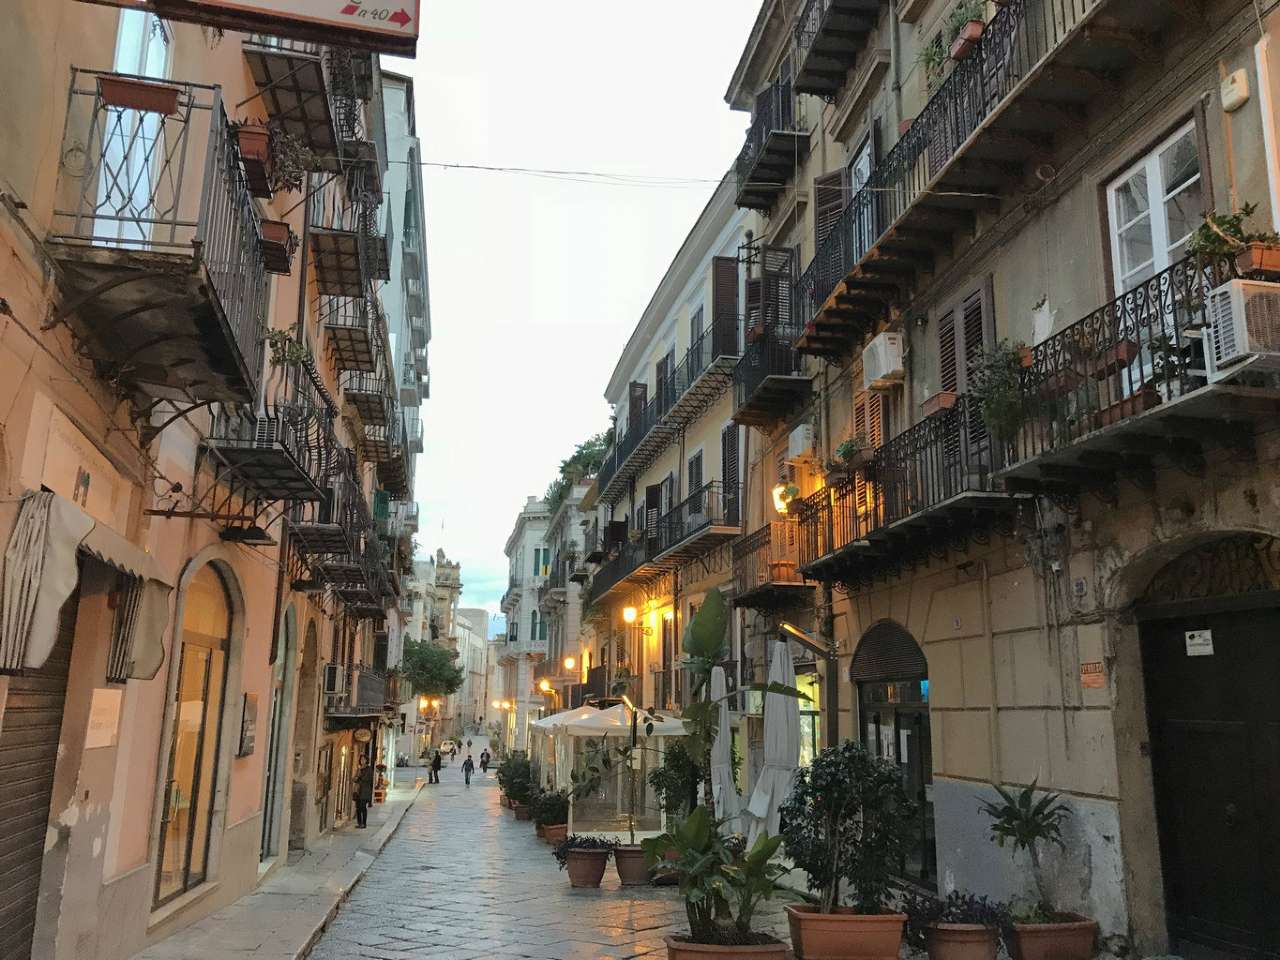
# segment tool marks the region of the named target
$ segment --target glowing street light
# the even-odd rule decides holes
[[[576,661],[574,657],[570,656],[566,656],[563,661],[563,665],[566,671],[572,671],[576,665]]]
[[[630,624],[634,623],[637,618],[637,609],[633,606],[626,606],[622,612],[622,617],[625,623]]]
[[[552,692],[552,686],[546,678],[539,680],[538,689],[544,694],[548,694]]]

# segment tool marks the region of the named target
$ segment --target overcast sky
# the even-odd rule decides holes
[[[431,310],[431,399],[422,406],[426,445],[418,463],[416,496],[423,510],[418,541],[424,554],[440,547],[462,564],[463,604],[495,611],[508,579],[503,544],[527,495],[541,493],[577,442],[608,425],[609,408],[602,395],[615,361],[672,257],[712,192],[713,183],[666,186],[626,186],[503,173],[428,168],[424,171]],[[715,180],[728,169],[744,138],[748,117],[730,110],[722,99],[758,8],[758,0],[655,0],[633,5],[598,0],[425,0],[417,60],[385,63],[414,77],[418,131],[427,161]]]

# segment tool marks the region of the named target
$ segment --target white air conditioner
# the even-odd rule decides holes
[[[901,333],[885,332],[875,337],[864,350],[862,355],[863,373],[863,387],[867,390],[885,390],[901,383],[905,376],[903,357],[903,337]]]
[[[1238,279],[1220,285],[1208,294],[1206,305],[1208,324],[1204,339],[1206,367],[1210,382],[1219,381],[1245,370],[1280,370],[1280,284]]]
[[[806,423],[799,426],[790,432],[788,439],[788,445],[787,460],[793,460],[803,459],[813,456],[814,444],[814,430],[811,424]]]
[[[327,695],[343,695],[346,691],[346,672],[342,664],[330,663],[325,665],[323,680],[323,693]]]

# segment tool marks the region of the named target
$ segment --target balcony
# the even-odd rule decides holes
[[[656,562],[667,568],[674,567],[706,553],[716,546],[741,534],[740,490],[737,486],[727,489],[718,480],[703,485],[659,519],[657,529]]]
[[[423,427],[418,410],[414,407],[404,408],[403,414],[405,431],[407,439],[407,449],[410,454],[418,454],[423,452],[424,446],[424,440]]]
[[[730,314],[714,319],[710,327],[703,330],[677,366],[670,382],[670,388],[673,393],[666,415],[667,422],[674,425],[683,425],[693,422],[731,386],[733,370],[740,356],[741,326],[739,317]]]
[[[885,314],[889,304],[904,306],[918,275],[933,273],[935,258],[949,257],[975,234],[977,213],[999,210],[1002,199],[1024,190],[1026,169],[1052,161],[1053,134],[1060,128],[1079,128],[1089,103],[1114,99],[1116,75],[1153,49],[1153,40],[1173,17],[1178,4],[1170,0],[1122,5],[1101,0],[1063,0],[1049,4],[1011,0],[992,18],[969,56],[956,64],[907,131],[853,197],[816,252],[796,291],[805,328],[796,345],[802,352],[836,359],[849,351]],[[1106,6],[1107,23],[1098,25],[1096,13]]]
[[[590,585],[589,599],[591,604],[599,603],[618,593],[634,579],[644,578],[658,573],[660,568],[652,562],[650,550],[644,540],[634,541],[629,540],[617,547],[610,557],[601,565],[592,578]]]
[[[793,325],[772,324],[760,327],[749,341],[734,371],[734,422],[745,425],[767,427],[775,424],[807,401],[812,391],[812,380],[802,372],[802,358],[792,343],[800,330]]]
[[[367,718],[381,715],[387,706],[394,703],[391,697],[386,674],[371,667],[347,667],[347,688],[345,693],[337,695],[326,695],[325,712],[327,718]]]
[[[987,536],[998,521],[1009,521],[1020,497],[1006,491],[996,476],[999,458],[975,405],[962,395],[950,409],[915,424],[876,450],[870,465],[799,502],[795,509],[800,535],[799,570],[807,579],[833,579],[855,590],[905,568]]]
[[[243,52],[259,94],[255,101],[273,123],[306,145],[328,171],[336,171],[339,167],[339,143],[335,127],[332,78],[325,62],[323,46],[316,43],[253,33],[243,44]]]
[[[768,212],[809,150],[809,134],[797,117],[795,95],[788,81],[775,84],[757,97],[752,121],[743,147],[735,163],[737,182],[736,206]]]
[[[848,70],[857,62],[868,35],[874,30],[881,8],[886,5],[879,0],[807,0],[795,24],[796,66],[793,84],[795,91],[833,99],[843,87]]]
[[[367,288],[363,295],[355,297],[324,295],[318,297],[318,312],[325,334],[329,353],[338,370],[373,373],[377,371],[384,323],[377,297]]]
[[[386,426],[392,413],[393,404],[387,382],[381,375],[354,371],[342,372],[339,382],[344,400],[353,407],[366,427],[375,426]]]
[[[1193,474],[1203,474],[1207,450],[1218,447],[1246,460],[1254,456],[1254,433],[1260,423],[1273,424],[1280,395],[1273,378],[1253,372],[1248,362],[1224,368],[1223,377],[1212,380],[1207,376],[1205,351],[1214,331],[1208,324],[1205,304],[1209,291],[1235,277],[1235,262],[1228,257],[1200,263],[1189,256],[1034,346],[1031,365],[1023,374],[1020,422],[1002,446],[1004,482],[1008,488],[1066,498],[1087,490],[1114,504],[1120,478],[1151,490],[1162,459]],[[1261,311],[1250,319],[1250,333],[1262,343],[1280,341],[1280,331],[1268,328]]]
[[[598,519],[593,518],[584,533],[584,558],[587,563],[596,564],[601,562],[605,557],[605,552],[601,536],[601,532]]]
[[[355,474],[354,466],[349,451],[341,451],[334,457],[339,465],[331,471],[319,500],[294,506],[289,515],[291,541],[296,551],[310,558],[328,558],[336,562],[340,560],[353,564],[363,551],[362,532],[369,522],[367,506]]]
[[[377,463],[377,475],[380,484],[399,500],[411,494],[409,479],[409,456],[405,447],[403,427],[400,417],[395,417],[386,428],[371,427],[366,430],[364,448],[367,458]]]
[[[218,88],[195,84],[141,83],[124,75],[75,69],[72,75],[49,242],[71,323],[104,376],[152,397],[252,403],[259,389],[268,290],[259,218],[245,180]],[[119,105],[122,89],[168,101],[144,110]]]
[[[410,501],[402,504],[402,512],[404,528],[410,534],[418,532],[419,528],[420,513],[419,504],[415,501]]]
[[[325,492],[322,485],[337,447],[332,414],[325,399],[322,386],[310,365],[288,363],[271,367],[263,391],[265,395],[258,415],[243,405],[220,404],[205,442],[221,465],[246,488],[252,498],[262,502],[282,501],[289,502],[321,500]]]
[[[611,503],[621,496],[629,482],[642,471],[679,431],[677,424],[667,422],[665,416],[674,400],[674,391],[660,385],[651,399],[630,418],[625,431],[619,433],[612,448],[606,455],[598,475],[598,486],[601,501]]]
[[[769,523],[736,541],[733,546],[734,606],[764,611],[800,606],[810,602],[815,584],[806,581],[799,572],[800,550],[800,528],[796,520],[776,520]]]
[[[399,383],[399,398],[401,403],[407,407],[418,407],[421,401],[419,385],[420,380],[413,352],[408,352],[403,355],[400,368]]]
[[[390,279],[387,233],[388,209],[379,193],[353,193],[344,179],[336,175],[312,174],[309,211],[311,247],[317,287],[321,294],[357,298],[364,297],[371,282]]]

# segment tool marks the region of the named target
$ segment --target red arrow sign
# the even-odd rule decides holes
[[[352,2],[343,7],[341,11],[341,15],[353,16],[359,11],[359,2]]]
[[[401,27],[406,27],[412,21],[410,16],[403,8],[389,17],[389,21]]]

